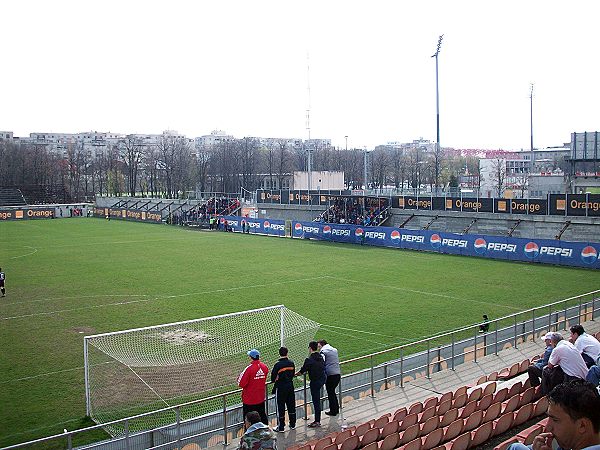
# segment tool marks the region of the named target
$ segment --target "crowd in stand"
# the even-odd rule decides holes
[[[240,200],[236,198],[231,198],[223,197],[219,198],[213,197],[200,205],[193,207],[188,210],[178,210],[171,215],[170,223],[174,225],[204,224],[208,224],[211,218],[224,215],[230,215],[236,211],[240,206]]]
[[[331,205],[319,218],[320,221],[326,223],[349,224],[367,226],[377,226],[381,224],[387,216],[387,204],[380,201],[380,199],[364,199],[366,201],[366,207],[362,201],[363,199],[349,198],[336,198]],[[377,200],[372,202],[369,200]]]

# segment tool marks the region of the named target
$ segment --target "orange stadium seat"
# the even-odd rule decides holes
[[[479,410],[474,412],[465,420],[464,424],[463,431],[470,431],[478,427],[482,423],[483,417],[483,411]]]
[[[399,438],[399,434],[397,433],[392,433],[384,438],[381,442],[379,446],[379,450],[392,450],[396,448],[398,444]]]
[[[440,426],[443,427],[447,426],[458,418],[459,411],[457,408],[453,408],[448,411],[442,416],[441,417]]]
[[[422,443],[421,448],[423,450],[429,450],[437,446],[441,441],[443,437],[443,431],[441,428],[437,428],[425,436],[421,438]]]
[[[469,446],[476,448],[485,442],[491,437],[493,429],[493,423],[489,422],[480,426],[471,432],[471,441]]]
[[[360,437],[361,445],[363,447],[373,442],[377,442],[380,438],[380,432],[381,430],[377,428],[370,428],[365,434]]]
[[[496,436],[502,434],[511,428],[513,424],[514,416],[512,412],[510,412],[500,416],[500,417],[492,422],[493,426],[493,435]]]

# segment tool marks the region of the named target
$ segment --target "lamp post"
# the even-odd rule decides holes
[[[343,137],[345,137],[345,148],[347,152],[348,149],[348,137],[347,135]]]
[[[530,173],[534,172],[533,171],[534,146],[533,141],[533,95],[534,85],[532,82],[530,85],[530,148],[531,154],[530,169]]]
[[[438,71],[438,55],[439,55],[443,38],[443,34],[439,36],[436,52],[430,57],[435,57],[436,67],[436,128],[437,132],[436,151],[436,160],[439,153],[441,148],[440,145],[440,129],[439,106],[439,94]],[[439,165],[436,161],[435,173],[435,183],[437,188],[438,184],[439,172]]]

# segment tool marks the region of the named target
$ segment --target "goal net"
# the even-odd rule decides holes
[[[86,396],[87,413],[96,423],[103,423],[203,398],[210,399],[179,409],[179,421],[221,410],[224,406],[222,397],[209,398],[213,395],[235,389],[238,375],[249,362],[247,351],[256,347],[261,353],[261,360],[271,368],[278,358],[278,348],[284,344],[298,360],[305,355],[308,342],[314,340],[319,324],[280,305],[270,307],[188,321],[89,336],[85,337],[84,344]],[[163,414],[153,414],[128,424],[128,432],[153,428],[175,422],[175,414],[171,411]],[[125,433],[122,425],[106,427],[111,436],[119,436]],[[240,403],[240,395],[227,397],[230,404]]]

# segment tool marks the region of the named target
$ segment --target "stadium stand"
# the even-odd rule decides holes
[[[379,226],[384,224],[390,216],[391,208],[387,207],[387,202],[378,204],[374,202],[365,205],[355,197],[339,197],[334,200],[329,208],[318,216],[315,220],[326,223],[346,224],[350,224],[368,226]],[[360,200],[370,200],[368,198]]]
[[[542,397],[540,388],[530,386],[526,371],[529,364],[541,356],[542,344],[541,338],[519,344],[519,349],[512,347],[491,355],[457,366],[454,371],[446,370],[432,374],[430,378],[422,377],[405,383],[404,387],[397,387],[378,393],[377,397],[347,402],[344,407],[345,423],[330,417],[329,422],[316,432],[300,425],[298,431],[278,438],[285,448],[292,450],[355,450],[362,448],[370,450],[395,449],[429,450],[483,448],[490,441],[509,433],[516,428],[513,435],[507,436],[495,449],[502,450],[514,442],[530,443],[536,435],[543,431],[548,402],[546,397]],[[585,326],[592,333],[599,334],[600,324],[588,321]],[[469,383],[469,379],[476,379],[476,383]]]
[[[23,185],[19,187],[27,204],[32,205],[51,204],[68,203],[72,200],[66,189],[62,186],[27,185]]]
[[[0,206],[21,206],[28,205],[20,190],[16,188],[0,188]]]

